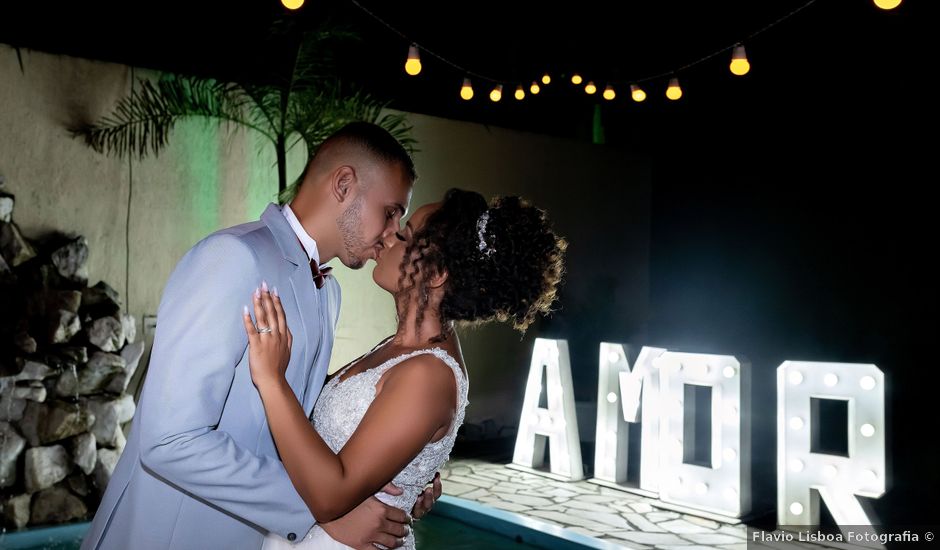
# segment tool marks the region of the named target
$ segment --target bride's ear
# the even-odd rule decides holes
[[[433,289],[437,289],[441,287],[446,283],[448,276],[448,272],[445,270],[440,270],[439,272],[434,274],[430,279],[428,283],[429,288]]]

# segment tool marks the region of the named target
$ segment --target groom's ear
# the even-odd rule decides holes
[[[355,168],[348,165],[342,165],[333,172],[330,183],[331,188],[330,191],[338,203],[344,203],[351,195],[357,178]]]

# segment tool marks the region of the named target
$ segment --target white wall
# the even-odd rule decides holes
[[[22,50],[23,71],[12,48],[0,44],[0,175],[6,176],[6,191],[16,194],[14,220],[31,239],[53,229],[87,236],[90,247],[90,285],[102,279],[123,295],[129,311],[138,318],[156,311],[163,285],[181,255],[203,236],[217,229],[257,218],[278,191],[273,148],[244,131],[227,132],[196,120],[180,123],[161,156],[129,161],[99,155],[66,133],[68,126],[105,115],[131,88],[132,78],[150,74],[119,65]],[[648,164],[617,149],[421,115],[409,115],[421,151],[414,156],[419,177],[411,207],[440,199],[448,187],[473,189],[485,195],[520,194],[549,211],[558,232],[570,240],[567,282],[560,307],[568,323],[590,314],[590,305],[603,300],[608,322],[630,327],[631,337],[644,332],[649,296],[649,209],[650,177]],[[488,327],[464,333],[462,339],[472,381],[468,422],[492,417],[500,424],[516,424],[534,328],[523,340],[508,327]],[[339,266],[334,272],[342,285],[344,300],[333,360],[334,370],[393,332],[395,320],[390,298],[371,282],[371,263],[357,272]],[[288,179],[300,173],[306,153],[298,147],[289,156]]]

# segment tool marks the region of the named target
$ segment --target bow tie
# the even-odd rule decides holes
[[[310,264],[313,279],[318,289],[322,288],[325,282],[325,278],[330,274],[332,267],[326,266],[321,269],[315,260],[311,259]]]

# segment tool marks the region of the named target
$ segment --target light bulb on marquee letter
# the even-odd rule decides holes
[[[525,395],[512,463],[529,469],[543,465],[546,439],[550,450],[550,472],[556,476],[572,481],[584,479],[573,391],[569,351],[567,341],[537,338],[534,345]],[[543,368],[546,374],[547,409],[538,408]]]
[[[683,477],[695,491],[680,491],[665,483],[660,484],[660,499],[664,502],[738,518],[748,513],[751,507],[750,382],[750,365],[741,363],[733,356],[667,352],[658,359],[660,375],[660,392],[659,399],[661,403],[682,403],[686,384],[711,387],[711,407],[710,411],[711,437],[708,465],[690,464],[684,462],[683,442],[677,453],[660,453],[660,475],[663,480]],[[684,411],[686,404],[673,407],[661,407],[660,441],[685,441]],[[731,418],[726,412],[733,407],[738,413]]]
[[[777,523],[782,527],[789,525],[817,525],[820,520],[819,497],[823,500],[836,523],[840,525],[873,525],[878,518],[868,516],[857,496],[877,498],[885,493],[885,404],[884,375],[876,365],[786,361],[777,368],[777,470],[778,484]],[[848,412],[848,456],[811,452],[813,427],[812,398],[819,398],[846,401]]]

